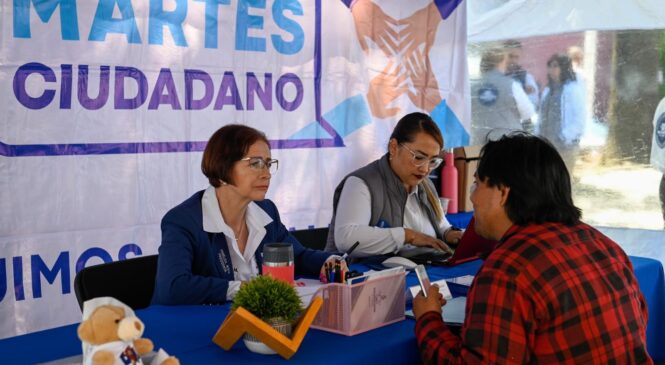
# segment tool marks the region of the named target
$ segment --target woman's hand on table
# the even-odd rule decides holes
[[[434,237],[429,236],[417,231],[408,228],[404,228],[405,234],[405,242],[412,245],[422,247],[429,247],[440,250],[446,252],[453,253],[452,249],[444,242]]]
[[[465,232],[459,229],[449,229],[444,235],[444,239],[448,244],[457,245],[461,239],[461,238],[463,234]]]

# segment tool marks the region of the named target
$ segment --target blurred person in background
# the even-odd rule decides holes
[[[579,143],[585,128],[585,105],[584,90],[577,81],[572,65],[571,59],[566,54],[554,54],[547,62],[548,83],[543,92],[540,109],[539,122],[537,126],[538,134],[548,139],[557,149],[561,155],[571,176],[573,176],[573,170],[579,147]]]
[[[664,223],[664,229],[665,227],[665,98],[663,98],[658,105],[653,120],[653,136],[651,150],[651,165],[655,168],[663,173],[660,183],[659,190],[659,196]]]
[[[503,43],[503,47],[506,53],[508,65],[507,66],[506,75],[516,80],[522,87],[536,109],[539,105],[539,87],[533,75],[524,69],[520,62],[522,55],[522,45],[519,41],[513,40],[508,40]]]
[[[520,83],[505,75],[508,67],[508,57],[502,49],[489,49],[482,54],[480,64],[481,78],[471,81],[472,113],[471,144],[483,144],[489,139],[495,139],[507,133],[517,130],[523,130],[522,121],[531,119],[535,113],[535,108]]]

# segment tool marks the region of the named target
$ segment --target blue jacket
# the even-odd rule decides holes
[[[204,191],[199,191],[182,203],[169,211],[161,221],[162,242],[159,248],[158,266],[152,303],[166,305],[220,303],[225,302],[229,281],[234,280],[233,269],[229,254],[227,242],[223,233],[211,233],[203,231],[202,199]],[[254,202],[274,220],[265,227],[266,234],[255,254],[258,267],[262,267],[263,244],[273,242],[289,242],[293,245],[296,275],[308,275],[317,277],[324,262],[331,254],[306,248],[299,243],[288,231],[281,221],[275,204],[268,199]],[[218,256],[221,249],[224,254],[224,266]]]

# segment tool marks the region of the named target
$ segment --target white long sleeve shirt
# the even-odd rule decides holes
[[[383,228],[369,226],[371,215],[371,197],[369,189],[363,180],[354,176],[347,178],[340,195],[336,211],[335,222],[335,243],[338,250],[344,252],[348,250],[356,241],[361,243],[353,252],[352,257],[362,257],[390,253],[395,253],[415,247],[404,243],[405,233],[404,228],[412,229],[433,237],[437,236],[436,232],[429,219],[426,212],[418,202],[418,186],[408,195],[403,218],[403,227],[389,227]],[[438,223],[439,228],[442,232],[452,226],[444,216]]]

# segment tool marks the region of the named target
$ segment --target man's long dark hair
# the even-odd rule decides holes
[[[495,141],[490,141],[482,148],[479,164],[477,170],[477,176],[480,181],[484,181],[490,186],[503,186],[511,188],[509,194],[505,208],[508,216],[514,224],[525,225],[532,223],[558,222],[570,225],[578,223],[581,217],[581,210],[574,205],[572,201],[570,175],[561,157],[557,151],[546,139],[521,132],[514,132]]]

